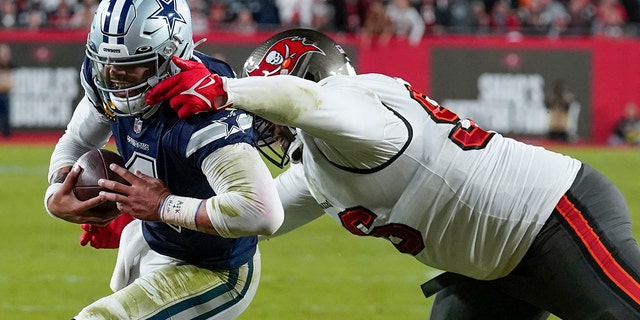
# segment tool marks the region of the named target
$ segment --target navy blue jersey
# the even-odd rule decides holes
[[[112,131],[120,155],[124,158],[127,168],[132,171],[137,170],[161,179],[174,195],[206,199],[215,195],[201,169],[202,162],[211,153],[224,146],[242,142],[255,145],[256,135],[252,125],[252,116],[242,110],[230,109],[192,116],[187,120],[179,119],[174,111],[165,102],[152,116],[145,119],[141,117],[115,117],[111,123]],[[251,260],[256,250],[257,237],[253,236],[236,238],[227,238],[199,232],[160,222],[152,222],[145,221],[142,226],[145,239],[153,250],[162,254],[180,259],[197,266],[210,269],[235,269]],[[224,63],[197,53],[199,59],[212,71],[227,77],[234,77],[231,68]],[[83,77],[89,76],[90,63],[84,65]],[[96,106],[102,113],[101,104]]]

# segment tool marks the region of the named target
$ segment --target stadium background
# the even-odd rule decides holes
[[[546,135],[547,116],[543,100],[552,83],[562,80],[575,95],[580,107],[575,119],[579,141],[600,144],[605,143],[625,104],[630,101],[640,101],[640,66],[637,62],[637,54],[640,50],[640,40],[628,38],[566,39],[552,39],[544,37],[466,36],[427,37],[417,46],[410,46],[400,40],[384,48],[361,48],[355,36],[333,34],[335,40],[343,44],[360,73],[381,72],[403,78],[425,93],[461,115],[470,117],[480,124],[509,135],[539,137]],[[76,103],[82,94],[78,76],[84,50],[85,32],[56,32],[0,31],[0,42],[10,43],[14,53],[16,86],[12,92],[12,125],[18,129],[59,129],[65,126]],[[199,36],[208,40],[197,48],[206,53],[222,57],[239,73],[245,59],[254,47],[271,34],[265,32],[242,36],[232,33],[219,32]]]
[[[398,40],[384,48],[360,48],[356,36],[333,34],[335,40],[344,44],[360,73],[380,72],[398,76],[412,82],[415,87],[455,111],[472,114],[495,126],[502,126],[504,133],[544,144],[545,114],[541,112],[541,95],[554,80],[563,80],[578,99],[580,112],[577,118],[579,142],[576,147],[553,145],[547,147],[573,155],[594,165],[621,186],[635,215],[634,228],[637,238],[640,207],[637,198],[640,153],[636,149],[595,147],[604,144],[625,103],[640,100],[640,67],[636,57],[640,44],[637,39],[550,39],[545,37],[457,36],[426,37],[417,47]],[[107,285],[115,255],[114,251],[79,247],[77,241],[80,231],[77,226],[50,219],[41,207],[49,154],[82,93],[78,77],[78,68],[83,56],[86,32],[33,32],[16,30],[0,32],[0,41],[12,45],[17,87],[13,90],[12,121],[17,133],[13,140],[0,140],[0,216],[4,222],[0,225],[0,319],[67,319],[85,305],[109,292]],[[430,301],[421,297],[418,284],[439,272],[420,265],[407,256],[398,255],[384,240],[353,237],[325,218],[279,239],[262,244],[263,276],[258,296],[242,319],[425,319]],[[203,52],[225,58],[238,73],[245,58],[257,44],[271,35],[259,32],[250,36],[221,32],[199,36],[208,40],[198,48]],[[456,110],[457,102],[466,108]]]

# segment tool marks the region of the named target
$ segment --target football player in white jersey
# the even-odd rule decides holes
[[[261,118],[257,123],[266,156],[282,167],[291,162],[287,170],[275,179],[285,210],[285,222],[278,232],[283,233],[326,213],[354,235],[386,238],[400,252],[414,256],[419,262],[448,272],[422,286],[426,294],[438,291],[431,313],[431,319],[545,319],[551,313],[563,319],[640,319],[640,251],[632,235],[629,213],[623,196],[611,182],[588,165],[568,156],[523,143],[482,128],[470,120],[461,118],[401,79],[379,74],[356,74],[342,48],[324,35],[313,30],[295,29],[277,34],[258,47],[244,64],[244,78],[232,79],[213,74],[195,62],[172,59],[182,72],[163,80],[147,94],[147,103],[168,99],[180,117],[231,106],[251,112]]]

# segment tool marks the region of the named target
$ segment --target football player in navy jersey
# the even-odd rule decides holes
[[[431,312],[431,319],[445,320],[468,319],[545,319],[552,313],[563,319],[640,319],[640,251],[631,231],[630,217],[623,195],[606,177],[579,160],[485,130],[470,120],[461,118],[401,79],[379,74],[356,74],[342,48],[325,35],[313,30],[295,29],[276,34],[258,47],[245,62],[242,79],[234,79],[212,74],[198,62],[172,58],[182,72],[163,80],[147,93],[147,103],[168,99],[181,118],[192,119],[190,115],[231,106],[254,113],[266,155],[283,167],[290,159],[291,165],[275,180],[285,211],[285,221],[278,234],[286,232],[325,213],[354,235],[386,238],[399,252],[411,255],[423,264],[447,271],[422,286],[426,296],[438,291]],[[188,89],[206,77],[214,78],[215,85],[195,96]]]
[[[103,247],[120,247],[111,283],[114,293],[91,304],[76,314],[75,319],[232,319],[243,312],[255,295],[260,277],[260,258],[256,235],[271,235],[283,221],[283,209],[270,173],[256,149],[256,137],[252,115],[240,110],[230,109],[202,115],[188,121],[181,120],[171,108],[162,106],[165,102],[146,105],[145,93],[161,79],[178,70],[171,63],[172,55],[201,63],[212,72],[234,78],[233,70],[225,63],[195,51],[192,36],[190,12],[186,0],[104,0],[99,5],[88,36],[81,78],[85,93],[51,156],[48,178],[51,184],[45,195],[45,207],[52,216],[93,228],[85,228],[90,234],[82,243],[92,242],[93,247],[102,247],[100,236],[95,230],[118,233],[125,226],[119,243],[111,243]],[[127,168],[112,167],[131,184],[113,187],[123,199],[112,213],[96,212],[91,208],[103,201],[100,196],[80,202],[71,191],[81,169],[71,167],[85,151],[103,147],[112,135]],[[195,92],[213,83],[204,82],[191,89]],[[128,197],[134,190],[143,197]]]

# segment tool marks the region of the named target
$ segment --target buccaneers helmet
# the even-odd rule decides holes
[[[278,74],[291,75],[303,78],[317,82],[327,77],[338,74],[355,75],[355,71],[350,63],[350,59],[340,45],[321,32],[309,29],[293,29],[276,34],[256,48],[245,62],[243,70],[243,76],[270,76]]]
[[[271,37],[254,50],[244,64],[242,76],[258,76],[291,75],[317,82],[332,75],[356,75],[355,70],[352,66],[349,58],[341,46],[324,34],[315,30],[298,28],[281,32]],[[295,128],[279,128],[279,139],[274,138],[274,125],[265,119],[255,116],[255,126],[259,136],[258,144],[260,151],[266,159],[282,169],[291,160],[299,160],[302,146]],[[280,140],[280,149],[272,145]],[[286,137],[289,142],[281,142]]]
[[[194,46],[193,42],[190,10],[186,0],[103,0],[99,5],[91,25],[86,46],[86,55],[92,61],[93,80],[107,111],[119,116],[139,115],[150,108],[145,102],[145,93],[152,86],[170,73],[170,57],[174,55],[184,59],[191,58]],[[105,66],[112,66],[130,70],[136,67],[145,67],[144,79],[138,83],[120,83],[111,80]]]

